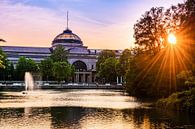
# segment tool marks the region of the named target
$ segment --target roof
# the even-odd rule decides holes
[[[66,43],[64,44],[68,43],[71,43],[82,44],[82,42],[79,36],[73,33],[71,30],[67,29],[63,31],[64,32],[56,36],[52,43],[52,44],[59,43]]]
[[[16,52],[20,53],[24,52],[25,53],[45,53],[46,54],[51,53],[50,50],[50,48],[48,47],[29,47],[15,46],[0,46],[1,49],[5,52]]]

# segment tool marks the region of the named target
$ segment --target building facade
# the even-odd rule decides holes
[[[68,52],[68,62],[74,66],[76,70],[75,75],[73,79],[74,82],[79,83],[91,83],[95,82],[96,76],[96,64],[98,56],[102,49],[88,49],[88,47],[84,45],[80,37],[72,32],[71,30],[67,28],[67,29],[55,37],[52,43],[51,47],[29,47],[9,46],[1,46],[2,50],[7,54],[9,60],[15,64],[16,64],[21,56],[32,59],[33,60],[37,63],[39,63],[46,58],[50,56],[52,52],[56,47],[58,45],[62,45]],[[119,56],[122,52],[121,50],[115,50],[117,56]]]

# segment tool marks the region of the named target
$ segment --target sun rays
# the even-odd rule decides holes
[[[153,86],[157,88],[159,93],[161,92],[161,88],[166,88],[168,93],[172,91],[177,89],[177,80],[176,76],[179,72],[184,71],[189,69],[191,62],[187,43],[183,38],[181,33],[179,38],[183,40],[177,40],[175,35],[171,33],[170,33],[167,38],[167,42],[168,42],[167,46],[164,48],[157,54],[148,61],[150,62],[147,62],[143,69],[138,76],[139,76],[139,85],[144,83],[146,83],[142,81],[146,79],[145,78],[152,75],[154,80]]]

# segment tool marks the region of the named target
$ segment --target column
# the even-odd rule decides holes
[[[80,83],[80,74],[78,72],[78,83]]]
[[[83,82],[86,83],[86,74],[84,72],[83,77]]]
[[[117,75],[117,85],[119,83],[119,79]]]
[[[81,77],[81,82],[84,83],[84,74],[82,72]]]
[[[92,72],[90,72],[89,77],[89,83],[93,82],[92,81]]]
[[[79,81],[79,75],[80,74],[76,73],[76,83],[80,82]]]

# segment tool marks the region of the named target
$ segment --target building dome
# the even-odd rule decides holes
[[[56,36],[52,43],[52,46],[59,45],[59,44],[62,45],[83,45],[82,41],[81,41],[80,37],[73,33],[72,32],[70,29],[67,29],[63,31],[64,32]]]

